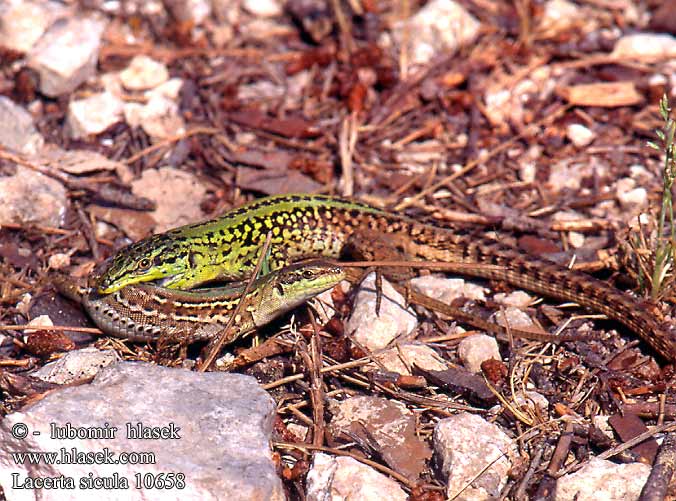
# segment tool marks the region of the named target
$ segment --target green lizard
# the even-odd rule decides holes
[[[100,280],[97,288],[101,294],[113,293],[126,285],[153,280],[168,288],[189,289],[211,281],[246,279],[253,270],[268,232],[272,233],[270,250],[266,262],[271,270],[278,269],[294,261],[319,256],[337,258],[358,220],[365,214],[376,216],[387,213],[357,202],[319,195],[291,195],[260,199],[249,204],[232,210],[217,219],[181,227],[149,237],[120,250]]]

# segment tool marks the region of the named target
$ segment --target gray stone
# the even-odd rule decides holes
[[[446,303],[450,303],[457,298],[464,298],[481,301],[485,301],[485,288],[478,285],[459,278],[450,278],[428,275],[429,276],[416,277],[410,281],[413,289],[433,298]]]
[[[371,273],[363,281],[355,299],[352,313],[345,327],[347,333],[353,334],[354,339],[372,351],[386,347],[395,338],[411,333],[417,326],[417,318],[411,310],[406,308],[404,298],[392,288],[391,284],[384,279],[382,281],[382,298],[379,316],[376,311],[376,298],[375,273]]]
[[[432,455],[428,445],[418,436],[415,415],[400,402],[378,397],[356,396],[342,401],[330,410],[334,416],[329,426],[335,436],[344,433],[348,436],[356,436],[375,445],[379,454],[390,467],[413,481],[417,480],[426,468],[426,463]]]
[[[0,481],[9,500],[69,500],[96,499],[100,501],[126,499],[150,500],[154,499],[219,500],[284,499],[283,489],[271,458],[269,439],[275,407],[269,396],[249,377],[237,374],[197,373],[139,363],[124,362],[103,369],[91,384],[67,388],[54,392],[24,411],[8,415],[0,425]],[[30,451],[72,453],[107,453],[117,460],[121,453],[151,453],[155,462],[151,464],[82,464],[64,464],[46,465],[43,461],[20,464],[9,454]],[[74,489],[19,489],[11,485],[25,485],[28,477],[61,477],[74,480]],[[107,431],[109,438],[50,438],[54,426],[67,432],[67,422],[76,432]],[[84,489],[91,473],[94,478],[103,478],[118,489]],[[139,431],[139,422],[162,439],[134,439],[128,429]],[[171,481],[170,472],[175,483],[184,474],[185,488],[162,488],[160,481]],[[155,488],[136,489],[137,473],[144,482],[154,483]],[[11,431],[21,430],[25,424],[28,436],[23,439],[14,438]],[[109,431],[117,427],[114,437]]]
[[[517,455],[517,450],[512,440],[496,425],[488,422],[479,416],[464,412],[437,422],[433,436],[436,464],[440,464],[442,476],[448,480],[447,496],[459,500],[485,500],[498,498],[501,491],[506,484],[512,460]],[[455,497],[462,490],[461,494]]]
[[[120,73],[119,77],[125,88],[132,90],[144,90],[151,89],[165,82],[169,79],[169,73],[167,68],[164,64],[144,55],[139,55],[134,57],[128,66]]]
[[[494,337],[483,334],[474,334],[463,339],[458,346],[458,354],[466,369],[475,373],[481,372],[481,364],[485,361],[492,359],[501,360],[498,343]]]
[[[506,328],[514,328],[518,329],[523,328],[527,329],[533,327],[533,322],[526,312],[514,306],[509,306],[491,315],[491,321],[492,321]]]
[[[460,47],[473,42],[479,32],[481,25],[464,7],[452,0],[432,0],[409,19],[397,24],[392,34],[400,44],[404,41],[404,32],[416,35],[408,37],[408,44],[407,49],[410,61],[415,64],[426,64],[441,52],[451,53]]]
[[[124,113],[127,123],[132,127],[142,127],[144,131],[154,139],[165,139],[182,133],[185,129],[185,125],[178,108],[177,100],[180,89],[183,83],[181,79],[173,78],[144,93],[147,100],[145,104],[137,103],[127,103],[124,107]]]
[[[557,481],[555,496],[555,501],[595,501],[601,499],[605,501],[633,501],[638,499],[642,489],[650,473],[650,467],[642,463],[616,464],[610,461],[593,458],[578,471],[561,477]]]
[[[615,433],[613,429],[609,423],[610,415],[595,415],[592,419],[593,425],[599,430],[607,437],[611,440],[615,440]]]
[[[27,64],[40,74],[40,89],[46,96],[55,97],[72,91],[94,74],[102,35],[107,23],[102,17],[89,16],[91,17],[73,17],[56,21],[35,45],[27,55]]]
[[[256,16],[265,17],[273,17],[281,15],[283,12],[283,6],[275,0],[244,0],[242,6],[248,12]]]
[[[636,187],[636,181],[631,178],[622,178],[617,181],[616,186],[616,195],[621,206],[625,209],[639,209],[647,205],[648,199],[647,190],[642,187]]]
[[[579,190],[582,187],[582,179],[596,175],[601,176],[608,175],[608,170],[606,166],[599,161],[595,161],[592,156],[591,161],[585,162],[576,162],[566,158],[560,161],[551,164],[549,177],[544,187],[554,194],[556,194],[567,188],[573,191]]]
[[[210,1],[206,0],[188,0],[184,3],[189,10],[191,19],[193,20],[196,25],[201,25],[211,14],[212,10],[212,6]]]
[[[117,362],[121,360],[118,354],[113,350],[100,350],[94,347],[89,347],[68,352],[56,361],[47,364],[30,374],[42,380],[59,384],[67,384],[87,378],[95,376],[101,369]]]
[[[63,222],[67,205],[66,191],[62,184],[51,178],[27,168],[19,166],[14,176],[0,177],[0,224],[8,223],[21,224],[36,224],[54,227],[60,227]]]
[[[103,93],[94,94],[84,99],[74,100],[69,103],[67,119],[66,125],[70,136],[75,139],[81,138],[85,138],[90,135],[98,134],[104,131],[114,124],[121,121],[123,117],[123,109],[124,103],[110,92],[101,92]]]
[[[667,60],[676,58],[676,37],[669,34],[645,33],[646,32],[626,35],[618,39],[610,57],[633,59],[637,59],[645,62],[652,61]]]
[[[70,256],[65,253],[56,253],[49,256],[48,261],[48,265],[49,269],[54,270],[62,270],[69,267],[71,263]]]
[[[333,457],[323,453],[319,453],[314,456],[313,464],[307,476],[307,501],[405,501],[409,498],[397,482],[372,468],[349,457]]]
[[[583,24],[589,24],[593,26],[596,22],[594,18],[590,16],[586,16],[579,6],[566,0],[550,0],[545,3],[542,15],[539,20],[538,26],[538,30],[545,36],[553,38],[563,33],[576,28],[581,29]],[[588,23],[582,23],[587,19]]]
[[[399,345],[397,348],[392,348],[380,353],[374,354],[374,359],[381,364],[389,371],[396,372],[402,375],[412,375],[407,366],[415,366],[430,371],[442,371],[448,368],[446,363],[435,350],[423,344],[418,344],[408,343]],[[369,370],[377,369],[376,364],[369,364],[363,368]]]
[[[12,127],[0,127],[0,145],[17,152],[29,155],[35,154],[44,144],[44,140],[34,126],[33,118],[29,112],[6,97],[0,95],[0,123],[5,124],[12,124]]]
[[[206,194],[206,189],[199,179],[191,173],[177,169],[166,167],[165,168],[144,170],[140,178],[131,183],[132,191],[135,195],[145,197],[156,203],[157,209],[151,214],[156,223],[155,232],[162,232],[177,226],[195,222],[203,218],[204,214],[200,207],[202,200]]]
[[[514,403],[523,411],[525,411],[529,414],[535,416],[546,417],[549,407],[549,402],[545,396],[535,391],[526,390],[524,391],[518,391],[514,396]]]
[[[585,219],[587,217],[575,211],[569,210],[565,210],[561,211],[558,211],[552,215],[552,221],[569,222],[579,222]],[[568,231],[567,233],[569,245],[574,248],[581,248],[585,242],[585,235],[576,231]]]
[[[524,309],[530,306],[533,302],[533,297],[529,294],[523,291],[516,290],[508,294],[502,293],[495,294],[493,298],[495,302],[502,305],[515,307],[520,309]]]
[[[26,325],[32,327],[38,327],[40,328],[51,327],[54,325],[51,319],[48,315],[39,315],[29,321]],[[43,329],[26,329],[23,334],[29,334]]]
[[[585,126],[581,124],[569,124],[566,130],[566,134],[569,139],[576,147],[581,148],[586,146],[590,144],[595,138],[595,134],[592,130]]]
[[[210,0],[179,0],[177,1],[162,2],[164,6],[170,13],[171,18],[181,23],[190,23],[196,27],[202,24],[208,18],[212,11],[212,6]]]
[[[69,10],[60,3],[48,1],[40,1],[36,2],[18,0],[20,1],[0,2],[0,46],[20,52],[26,52],[32,48],[54,20],[67,14]]]
[[[571,231],[567,233],[570,246],[575,249],[583,248],[585,242],[585,238],[584,234],[575,231]]]

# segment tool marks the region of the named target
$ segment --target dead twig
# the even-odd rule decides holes
[[[641,492],[639,501],[661,501],[666,498],[667,492],[676,467],[676,435],[673,431],[666,434],[657,456],[650,474]]]
[[[259,273],[265,259],[271,243],[272,233],[268,232],[266,239],[253,272],[227,324],[218,337],[204,361],[198,368],[198,372],[204,372],[208,369],[220,352],[223,346],[227,343],[231,336],[235,319],[239,316],[243,303],[242,299],[248,295]]]

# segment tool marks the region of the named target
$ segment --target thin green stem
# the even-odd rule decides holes
[[[676,241],[674,223],[673,209],[672,188],[676,174],[676,167],[674,138],[676,131],[676,122],[670,117],[671,110],[665,94],[660,101],[660,113],[664,121],[664,126],[661,130],[657,130],[656,134],[663,144],[660,148],[652,142],[651,147],[664,151],[665,157],[663,173],[663,185],[662,202],[659,216],[655,252],[655,263],[652,275],[651,297],[656,300],[663,289],[664,281],[671,271],[674,260],[674,250]],[[669,237],[665,237],[664,232],[666,222],[670,225]]]

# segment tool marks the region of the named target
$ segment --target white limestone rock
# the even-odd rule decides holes
[[[28,52],[57,18],[67,16],[70,10],[60,3],[51,1],[6,0],[0,4],[0,46],[20,52]]]
[[[44,139],[35,127],[32,115],[24,108],[16,104],[10,99],[4,96],[0,96],[0,124],[11,124],[11,127],[0,127],[0,145],[11,150],[27,155],[34,155],[44,146]]]
[[[317,453],[314,457],[312,466],[307,476],[307,501],[407,501],[409,497],[396,481],[368,466],[350,457],[335,457],[322,453]]]
[[[463,339],[458,346],[458,354],[463,363],[464,367],[468,370],[475,373],[481,372],[481,364],[486,361],[492,359],[497,360],[501,360],[498,344],[494,337],[483,334],[474,334]]]
[[[251,14],[261,17],[275,17],[281,15],[283,12],[283,5],[279,2],[275,0],[243,0],[242,7]]]
[[[439,421],[435,427],[433,438],[435,455],[443,476],[448,481],[447,496],[460,500],[481,500],[496,499],[507,482],[513,458],[517,457],[517,448],[511,439],[496,425],[488,422],[481,417],[467,412],[463,412]],[[453,497],[466,487],[468,487],[457,497]]]
[[[179,499],[188,501],[224,499],[239,501],[258,499],[281,501],[285,499],[283,486],[271,457],[270,438],[275,410],[274,402],[258,385],[254,378],[238,374],[200,373],[142,363],[121,362],[105,368],[99,372],[92,383],[58,389],[22,411],[6,415],[0,425],[0,482],[8,499],[21,501],[36,500],[36,490],[13,488],[12,485],[24,485],[28,477],[63,477],[72,479],[72,488],[39,489],[39,499],[47,501],[72,501],[95,498],[99,501],[115,501],[121,499],[157,499],[159,491],[163,499]],[[19,464],[10,453],[32,451],[58,452],[62,449],[72,454],[73,447],[79,454],[110,456],[112,460],[120,459],[121,453],[152,454],[143,464],[112,463],[82,464],[72,461],[48,465],[43,462]],[[117,488],[84,489],[79,480],[88,478],[102,478]],[[158,439],[135,439],[142,429],[156,430]],[[154,484],[156,488],[136,489],[137,474]],[[91,432],[100,434],[103,438],[76,438]],[[16,438],[16,429],[27,429],[26,438]],[[52,435],[52,423],[61,433]]]
[[[463,7],[452,0],[433,0],[429,2],[412,17],[395,25],[392,34],[396,42],[400,45],[404,42],[404,32],[409,32],[407,49],[410,62],[414,64],[424,64],[428,63],[442,52],[451,53],[461,47],[471,43],[477,38],[481,24]]]
[[[15,175],[0,178],[0,225],[5,223],[24,224],[34,224],[59,228],[63,223],[68,202],[65,188],[61,183],[52,178],[18,165]]]
[[[569,124],[566,130],[566,134],[568,138],[576,147],[581,148],[591,144],[595,137],[595,133],[587,127],[581,124]]]
[[[382,280],[383,285],[380,315],[376,313],[376,298],[375,273],[370,273],[362,283],[355,299],[352,313],[345,326],[346,331],[354,336],[355,340],[371,350],[377,350],[386,347],[393,339],[411,333],[418,325],[417,318],[410,308],[406,308],[405,299],[396,291],[392,287],[386,279]]]
[[[152,89],[165,82],[169,79],[169,73],[167,68],[164,64],[144,55],[139,55],[134,57],[127,67],[119,75],[121,82],[127,89],[136,91]]]
[[[45,365],[31,374],[31,375],[43,380],[59,384],[67,384],[95,376],[103,368],[113,364],[119,362],[121,359],[114,350],[100,350],[94,347],[87,347],[82,349],[68,352],[58,359]]]
[[[460,278],[447,278],[442,276],[430,275],[413,278],[410,282],[414,290],[433,298],[448,304],[458,298],[464,298],[479,301],[486,301],[485,294],[487,289],[478,285]]]
[[[621,37],[616,43],[610,57],[618,58],[637,59],[645,62],[652,61],[666,60],[676,58],[676,37],[669,34],[645,33],[636,33]]]
[[[84,138],[101,133],[116,123],[122,120],[124,103],[113,94],[107,91],[100,93],[94,94],[83,99],[74,100],[69,103],[67,119],[66,125],[69,132],[70,137],[74,139]]]
[[[71,92],[87,79],[94,75],[102,36],[107,23],[103,17],[93,15],[86,17],[73,17],[57,20],[33,47],[27,55],[27,64],[40,74],[40,91],[48,96],[54,97]]]
[[[409,343],[399,345],[398,348],[389,349],[381,353],[374,354],[374,358],[389,371],[396,372],[402,375],[412,375],[407,365],[414,366],[430,371],[442,371],[448,368],[447,364],[439,354],[431,348],[423,344],[416,344]],[[375,364],[370,364],[364,367],[365,370],[373,370],[376,368]]]
[[[650,473],[650,467],[642,463],[617,464],[609,461],[596,458],[592,458],[586,465],[576,472],[563,476],[557,480],[555,496],[555,501],[595,501],[601,499],[605,501],[637,501],[642,489]]]

